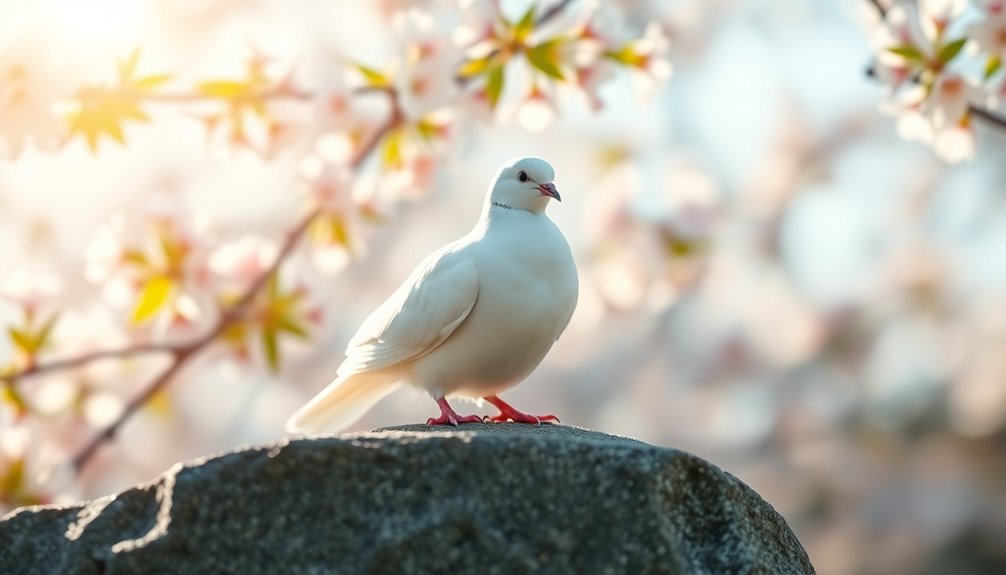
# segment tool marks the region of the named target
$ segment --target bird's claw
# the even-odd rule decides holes
[[[559,419],[554,415],[546,415],[538,416],[527,414],[515,410],[511,412],[502,412],[498,415],[494,416],[487,416],[485,421],[499,423],[505,423],[509,421],[516,423],[527,423],[539,426],[543,423],[560,423]]]
[[[463,423],[479,423],[483,422],[482,417],[477,415],[464,416],[460,416],[456,414],[444,414],[436,418],[428,418],[426,425],[450,425],[457,427]]]
[[[450,425],[457,427],[462,423],[480,423],[483,421],[481,416],[477,415],[463,416],[458,415],[451,407],[443,396],[435,398],[441,412],[441,416],[434,418],[427,419],[427,425]]]

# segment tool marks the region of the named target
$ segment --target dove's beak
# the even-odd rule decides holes
[[[546,195],[551,197],[561,202],[561,198],[553,183],[545,183],[543,184],[539,184],[538,187],[542,195]]]

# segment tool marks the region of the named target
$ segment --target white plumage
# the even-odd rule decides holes
[[[555,416],[531,416],[515,410],[497,397],[498,393],[519,383],[536,368],[569,322],[577,301],[578,279],[569,246],[557,227],[543,212],[550,198],[560,198],[552,183],[554,172],[548,162],[528,157],[501,167],[489,189],[482,214],[472,231],[428,256],[393,294],[367,318],[349,344],[337,378],[289,419],[286,429],[292,433],[336,432],[352,424],[377,402],[405,381],[429,392],[441,407],[441,416],[427,422],[455,424],[482,419],[477,416],[459,417],[446,402],[445,396],[483,397],[502,411],[492,420],[534,422],[552,420]]]

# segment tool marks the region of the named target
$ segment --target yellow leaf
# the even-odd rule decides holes
[[[208,81],[199,84],[197,88],[200,93],[211,98],[230,99],[234,99],[247,93],[248,89],[247,84],[239,81],[223,80],[218,81]]]
[[[278,371],[280,367],[280,354],[278,344],[277,332],[271,328],[264,328],[261,334],[263,349],[269,369],[274,373]]]
[[[609,58],[626,66],[641,67],[645,64],[645,58],[634,50],[632,43],[627,43],[620,48],[612,50],[607,50],[603,53],[605,57]]]
[[[8,333],[12,341],[20,352],[28,356],[34,355],[35,351],[33,343],[33,339],[27,331],[9,326]]]
[[[537,69],[549,76],[559,80],[565,79],[559,67],[560,53],[558,48],[564,40],[560,38],[556,38],[537,45],[527,50],[526,55],[531,64]]]
[[[107,136],[121,143],[125,142],[122,126],[126,120],[147,121],[147,117],[141,108],[141,99],[144,92],[151,90],[168,80],[168,75],[153,75],[138,79],[134,78],[140,53],[138,48],[125,60],[120,62],[118,83],[113,86],[88,86],[80,91],[77,97],[77,108],[69,114],[70,136],[80,135],[86,140],[91,151],[96,151],[102,137]]]
[[[230,343],[236,347],[245,345],[248,334],[248,328],[247,324],[238,322],[230,325],[222,331],[221,338],[225,341]]]
[[[133,249],[128,249],[123,251],[120,259],[124,263],[128,263],[135,266],[146,268],[150,266],[150,263],[146,255],[141,251]]]
[[[139,95],[127,88],[116,88],[112,89],[91,87],[80,91],[77,109],[70,114],[70,135],[83,135],[92,151],[96,151],[101,137],[108,136],[122,144],[125,140],[121,125],[127,120],[148,121],[147,117],[139,107]]]
[[[351,235],[344,219],[334,215],[330,220],[329,227],[332,241],[334,244],[348,247],[351,243]]]
[[[147,402],[144,406],[144,410],[166,419],[172,414],[173,403],[168,393],[162,389],[155,393]]]
[[[0,381],[0,402],[7,402],[14,410],[18,414],[22,415],[27,413],[29,409],[28,405],[23,397],[14,384]]]
[[[40,328],[34,333],[34,343],[36,352],[46,347],[49,338],[56,323],[59,318],[59,313],[57,312],[44,322]]]
[[[283,331],[305,340],[310,340],[310,335],[305,326],[299,321],[293,317],[287,316],[283,316],[277,319],[277,327]]]
[[[459,68],[458,73],[461,77],[466,78],[477,76],[485,72],[492,59],[488,57],[465,61]]]
[[[159,86],[169,81],[172,77],[168,74],[159,74],[136,79],[131,85],[142,91],[147,91]]]
[[[404,134],[399,128],[388,133],[385,137],[382,143],[381,156],[382,163],[385,167],[397,169],[401,167],[403,162],[402,153],[402,147]]]
[[[387,87],[391,85],[391,81],[386,75],[375,69],[361,64],[355,64],[354,66],[363,76],[368,85],[375,87]]]
[[[513,34],[515,39],[519,42],[522,42],[534,31],[536,6],[532,5],[527,10],[519,21],[513,26]]]
[[[175,287],[173,280],[165,276],[156,276],[147,280],[142,289],[131,319],[132,323],[137,324],[147,321],[156,315],[168,301]]]
[[[127,59],[119,63],[119,74],[120,82],[126,83],[128,79],[132,78],[135,72],[138,62],[141,50],[138,46],[130,55]]]
[[[0,494],[9,495],[20,494],[24,481],[24,457],[17,457],[8,462],[4,474],[0,476]]]

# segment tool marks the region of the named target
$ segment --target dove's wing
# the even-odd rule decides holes
[[[425,355],[445,340],[463,323],[475,304],[479,289],[477,268],[464,246],[450,245],[428,256],[397,291],[366,319],[348,346],[346,359],[337,372],[343,375],[384,368]]]

